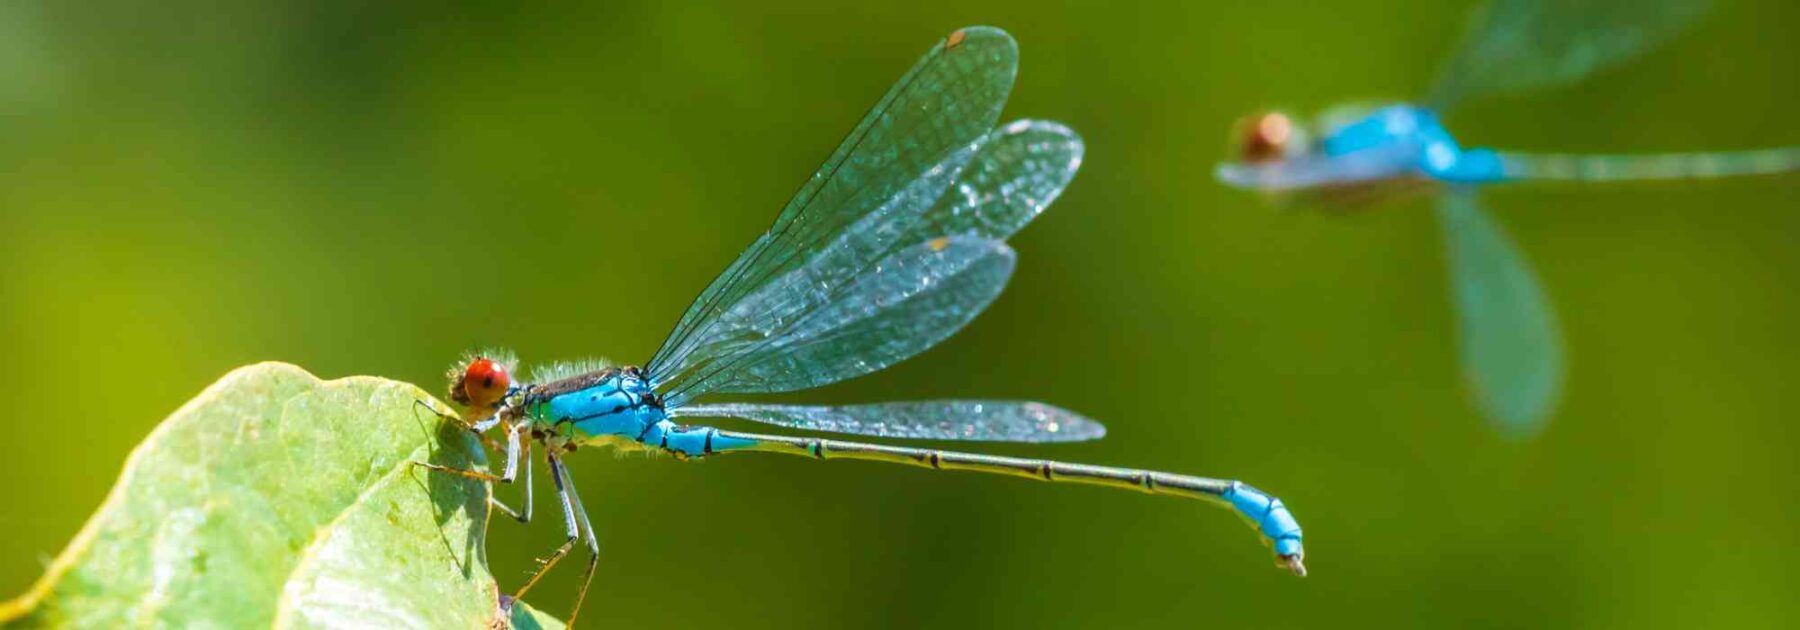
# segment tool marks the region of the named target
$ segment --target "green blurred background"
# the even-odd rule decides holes
[[[150,3],[0,3],[0,399],[10,400],[9,455],[0,458],[0,594],[22,592],[103,498],[128,450],[168,413],[233,366],[276,358],[327,377],[377,373],[439,390],[445,365],[473,345],[507,344],[529,361],[597,355],[641,363],[704,283],[750,241],[864,111],[937,37],[969,23],[1002,25],[1022,42],[1021,74],[1006,116],[1061,119],[1085,135],[1088,160],[1066,196],[1014,241],[1022,260],[1008,293],[960,336],[895,369],[792,399],[837,402],[952,396],[1031,397],[1071,407],[1109,423],[1101,443],[991,450],[1245,479],[1285,498],[1306,527],[1312,578],[1286,576],[1232,513],[1176,500],[865,464],[743,456],[694,464],[587,453],[572,461],[605,547],[588,614],[618,627],[1177,627],[1392,626],[1770,627],[1795,623],[1800,540],[1793,375],[1800,370],[1796,178],[1596,189],[1533,188],[1492,191],[1489,205],[1536,264],[1564,320],[1572,367],[1563,407],[1539,440],[1512,442],[1487,429],[1459,390],[1437,228],[1422,202],[1346,216],[1283,212],[1211,180],[1235,117],[1273,105],[1309,112],[1349,99],[1401,98],[1423,92],[1474,4],[1414,1],[1093,4],[967,1],[906,3],[604,4],[591,7],[323,2],[190,6]],[[1791,112],[1800,95],[1800,3],[1730,2],[1661,49],[1576,87],[1475,104],[1449,119],[1467,143],[1562,151],[1694,150],[1800,143]],[[562,536],[555,518],[492,527],[496,571],[509,586]],[[565,611],[577,580],[570,570],[533,597],[550,611]]]

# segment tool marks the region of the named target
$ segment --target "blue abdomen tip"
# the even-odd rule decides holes
[[[1234,482],[1226,497],[1239,512],[1254,523],[1262,535],[1269,540],[1275,552],[1284,557],[1303,555],[1302,530],[1297,521],[1281,501],[1255,488],[1240,482]]]

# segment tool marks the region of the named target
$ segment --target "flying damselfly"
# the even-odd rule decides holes
[[[1723,152],[1634,155],[1575,155],[1514,152],[1459,146],[1437,115],[1471,98],[1574,83],[1598,70],[1627,61],[1705,12],[1705,3],[1693,0],[1616,1],[1495,0],[1478,19],[1422,104],[1396,104],[1379,107],[1346,106],[1327,111],[1311,131],[1280,112],[1259,114],[1242,121],[1238,161],[1217,166],[1216,177],[1228,185],[1268,192],[1280,199],[1323,203],[1334,207],[1357,206],[1434,193],[1449,258],[1453,303],[1457,311],[1460,361],[1482,412],[1499,428],[1512,435],[1531,435],[1540,430],[1560,394],[1564,372],[1562,334],[1538,280],[1516,247],[1480,207],[1476,188],[1505,182],[1590,182],[1708,178],[1788,172],[1800,169],[1800,146]]]

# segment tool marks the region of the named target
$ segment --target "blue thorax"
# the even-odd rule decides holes
[[[635,442],[650,447],[658,447],[682,456],[698,456],[753,446],[753,441],[722,435],[713,427],[678,425],[670,420],[661,400],[637,368],[614,369],[610,368],[534,387],[527,392],[525,406],[533,421],[545,426],[551,434],[563,436],[574,444]]]
[[[1420,172],[1435,179],[1453,183],[1483,183],[1499,181],[1504,178],[1501,161],[1496,153],[1487,149],[1462,149],[1430,109],[1409,105],[1392,105],[1379,109],[1363,118],[1334,130],[1319,143],[1325,156],[1336,158],[1373,150],[1389,150],[1402,151],[1412,155]]]
[[[608,369],[534,387],[527,394],[526,408],[534,421],[550,425],[553,431],[580,443],[610,437],[620,437],[637,440],[656,424],[666,421],[667,416],[648,383],[636,369]]]

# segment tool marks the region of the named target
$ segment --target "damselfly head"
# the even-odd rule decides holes
[[[476,355],[462,363],[460,369],[454,370],[451,375],[450,398],[457,403],[474,410],[490,411],[498,408],[512,386],[512,380],[509,362],[502,358]]]
[[[1303,134],[1294,124],[1290,117],[1280,112],[1266,112],[1242,119],[1237,123],[1239,139],[1239,156],[1242,162],[1249,164],[1267,163],[1281,160],[1289,156],[1299,147],[1300,139]]]

